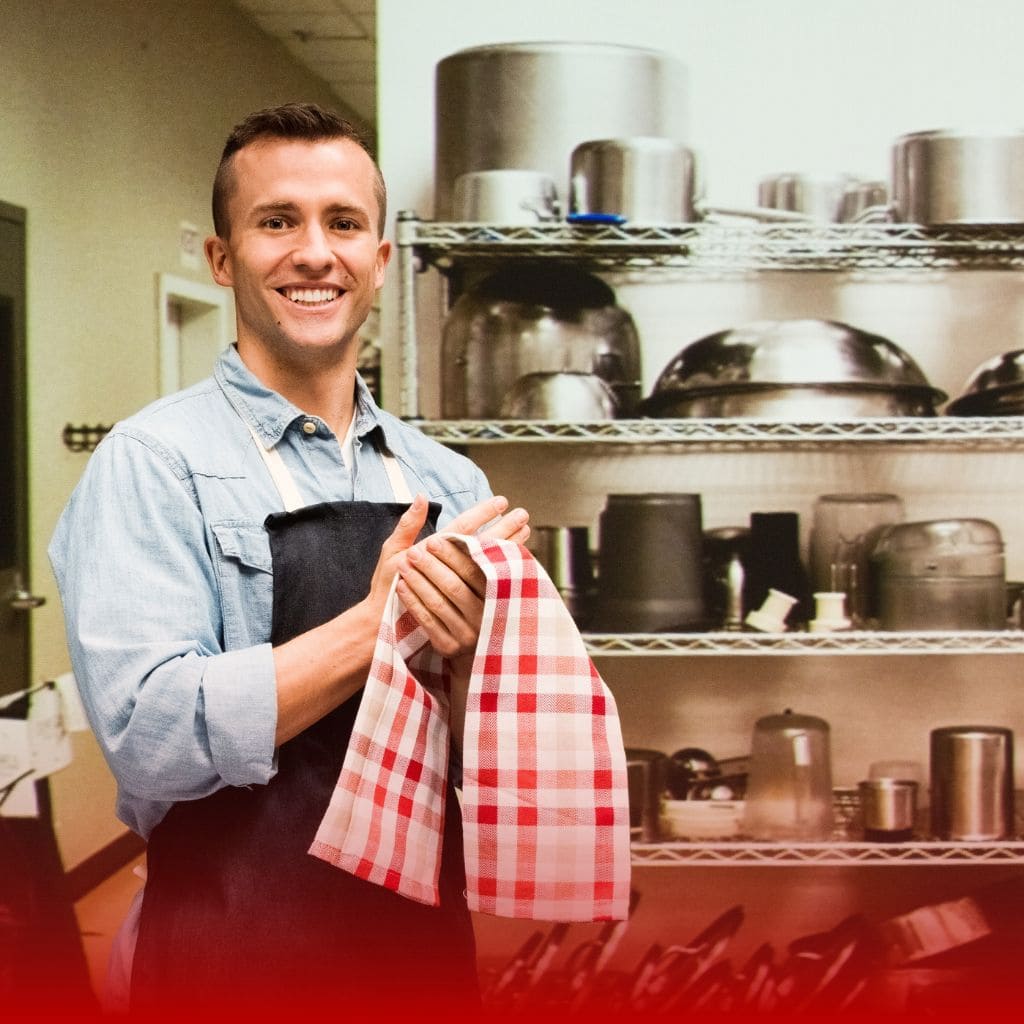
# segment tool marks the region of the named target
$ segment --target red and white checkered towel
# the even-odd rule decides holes
[[[625,754],[614,700],[591,662],[573,620],[543,568],[526,549],[509,541],[458,536],[487,578],[483,621],[470,681],[463,742],[463,820],[469,908],[503,916],[558,921],[626,919],[630,888],[629,814]],[[432,649],[393,588],[383,617],[371,669],[339,780],[309,853],[425,904],[437,905],[449,747],[448,666]]]

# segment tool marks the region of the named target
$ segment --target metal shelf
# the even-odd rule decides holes
[[[887,655],[943,655],[1024,654],[1024,631],[1013,629],[995,631],[930,631],[906,632],[865,630],[830,633],[787,632],[783,633],[733,632],[608,634],[583,632],[584,643],[590,656],[723,655]]]
[[[744,450],[820,449],[872,445],[920,446],[928,449],[983,450],[1024,449],[1024,416],[986,417],[938,416],[934,417],[874,418],[813,422],[790,422],[756,419],[629,419],[576,423],[545,421],[409,420],[423,432],[442,443],[453,445],[482,445],[531,443],[679,447],[710,450],[742,446]]]
[[[861,449],[887,445],[897,450],[962,451],[1024,451],[1024,417],[877,418],[822,422],[784,422],[769,420],[644,419],[575,423],[532,421],[423,420],[419,419],[415,274],[432,267],[446,275],[464,264],[483,269],[512,259],[565,261],[592,271],[646,280],[647,275],[721,278],[775,271],[807,271],[870,275],[880,280],[955,270],[1016,270],[1024,268],[1024,227],[933,229],[903,224],[758,223],[742,219],[659,226],[577,226],[563,222],[516,227],[420,221],[414,212],[403,212],[397,222],[401,295],[402,414],[428,435],[447,445],[529,444],[694,450]],[[813,843],[777,843],[735,839],[632,843],[632,863],[641,867],[710,866],[850,867],[857,866],[1024,864],[1024,830],[1020,821],[1012,841],[972,843],[922,840],[888,845],[857,840],[850,807],[844,807],[833,840]],[[1024,630],[961,632],[729,633],[582,634],[589,654],[595,657],[707,655],[960,655],[1024,653]]]
[[[1024,793],[1016,793],[1015,836],[1009,840],[974,842],[938,840],[927,835],[926,811],[919,818],[916,839],[907,842],[893,843],[868,842],[860,839],[860,799],[857,789],[837,788],[834,792],[835,828],[831,839],[817,842],[774,842],[737,838],[714,840],[679,840],[656,842],[633,842],[631,846],[632,863],[639,866],[759,866],[802,867],[934,865],[1024,864],[1024,824],[1020,811],[1024,804]]]
[[[461,264],[482,268],[512,259],[562,260],[595,272],[616,272],[644,280],[649,273],[664,277],[666,270],[712,278],[775,271],[812,271],[873,274],[882,279],[899,279],[902,271],[913,273],[955,270],[1008,270],[1024,268],[1024,228],[1017,226],[962,227],[941,230],[906,224],[853,224],[759,223],[745,219],[656,226],[582,226],[559,222],[526,226],[505,226],[421,221],[413,211],[399,212],[396,230],[400,295],[401,414],[410,420],[419,416],[415,273],[431,266],[446,274]]]
[[[1024,864],[1024,841],[1016,840],[1000,842],[960,842],[918,841],[893,844],[845,841],[812,843],[778,843],[735,840],[650,843],[633,843],[632,860],[634,865],[648,867],[689,865],[718,866],[776,866],[785,867],[870,865],[875,866],[978,864]]]
[[[864,224],[764,223],[742,220],[651,226],[584,226],[558,222],[521,226],[508,226],[420,221],[412,212],[400,214],[397,235],[399,246],[413,246],[423,265],[446,271],[461,262],[480,263],[510,259],[563,259],[597,270],[675,268],[707,273],[759,272],[766,270],[812,270],[842,272],[872,270],[1018,269],[1024,266],[1024,229],[1018,226],[995,226],[936,229],[910,224]]]

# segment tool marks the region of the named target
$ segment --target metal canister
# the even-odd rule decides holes
[[[577,623],[583,625],[592,600],[595,583],[589,538],[589,528],[584,526],[533,526],[526,546],[544,568]]]
[[[575,147],[571,155],[570,210],[572,214],[600,213],[622,215],[632,225],[671,224],[695,221],[696,179],[694,152],[673,139],[644,136],[630,136],[624,138],[589,140]]]
[[[1006,600],[1004,547],[998,527],[983,519],[946,519],[893,524],[882,529],[870,557],[878,595],[878,616],[882,630],[997,630],[1006,628]]]
[[[992,726],[951,726],[932,730],[930,741],[931,829],[936,838],[963,841],[991,841],[1009,838],[1014,830],[1014,738],[1011,729]]]
[[[598,585],[592,627],[601,632],[651,632],[707,628],[702,569],[703,557],[702,506],[700,494],[670,493],[610,494],[599,518]]]
[[[918,782],[912,779],[877,778],[860,782],[858,786],[863,817],[865,840],[879,842],[896,842],[912,840],[916,816]]]

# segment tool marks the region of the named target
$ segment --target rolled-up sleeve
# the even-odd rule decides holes
[[[49,553],[63,603],[72,665],[93,730],[120,787],[119,812],[129,825],[144,833],[172,802],[203,797],[226,785],[265,784],[275,773],[276,691],[273,658],[269,642],[226,651],[219,586],[202,509],[187,473],[164,451],[135,437],[112,433],[96,449],[54,532]]]

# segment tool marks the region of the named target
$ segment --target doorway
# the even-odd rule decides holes
[[[160,362],[159,390],[161,395],[168,395],[211,376],[217,358],[230,342],[233,322],[229,291],[219,286],[204,284],[161,273],[158,277],[158,327]]]
[[[40,603],[27,589],[28,556],[25,350],[26,346],[25,272],[26,222],[25,209],[0,202],[0,697],[29,687],[30,631],[30,609]]]

